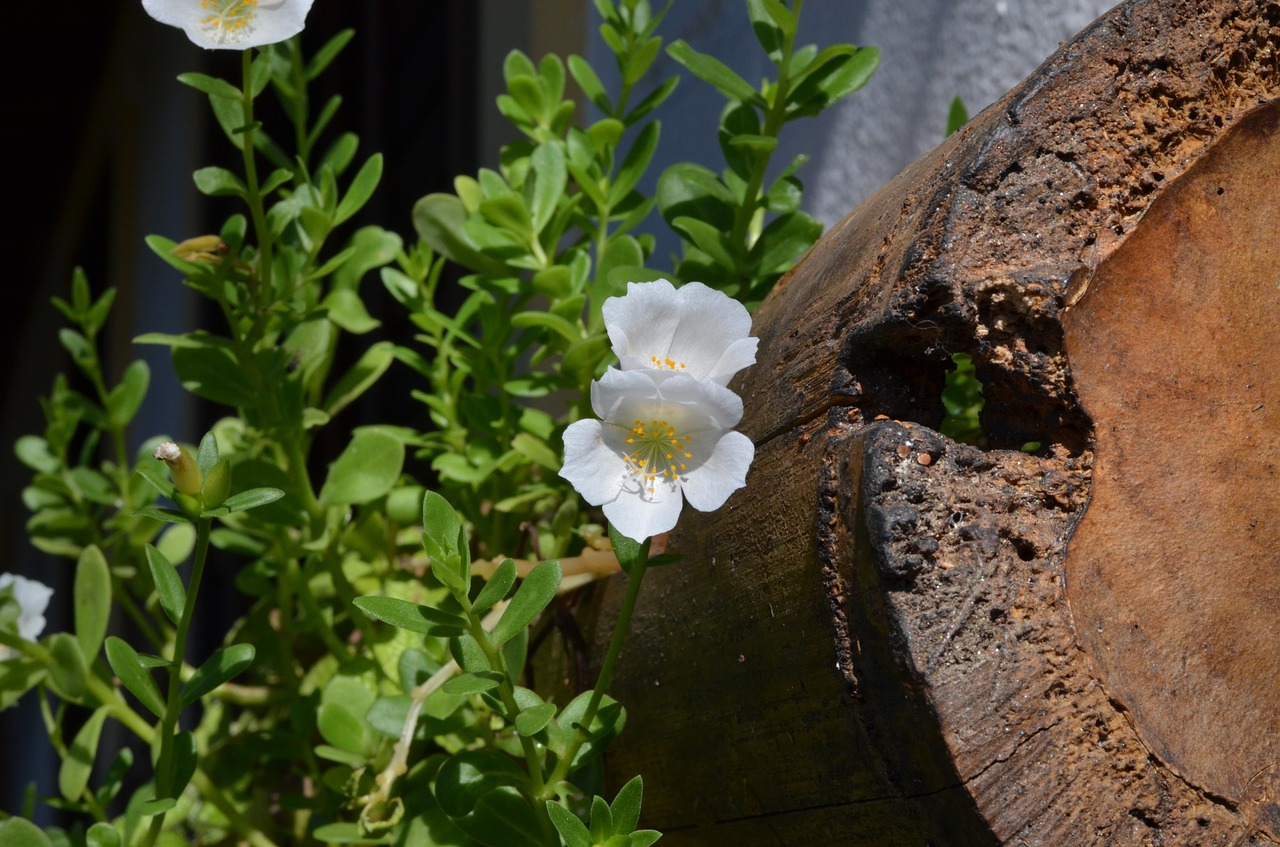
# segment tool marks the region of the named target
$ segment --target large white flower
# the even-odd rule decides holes
[[[34,642],[44,629],[46,622],[44,614],[53,593],[53,589],[37,581],[9,573],[2,573],[0,577],[0,589],[12,588],[12,599],[18,604],[20,610],[17,619],[17,631],[19,636],[25,640]],[[6,645],[0,645],[0,660],[10,658],[11,650]]]
[[[228,49],[243,50],[284,41],[301,31],[313,0],[142,0],[144,10],[152,17],[162,23],[183,29],[191,41],[205,49]]]
[[[626,296],[606,299],[601,310],[613,349],[624,371],[644,368],[684,374],[725,385],[737,371],[755,362],[758,339],[750,336],[751,319],[745,307],[723,293],[696,282],[690,282],[677,289],[666,279],[642,283],[629,283]]]
[[[601,505],[610,523],[625,536],[639,541],[674,528],[684,500],[697,510],[710,511],[719,508],[735,490],[743,486],[755,449],[748,437],[730,429],[742,418],[742,401],[735,393],[713,382],[701,381],[687,374],[667,375],[646,370],[622,371],[611,369],[591,387],[592,407],[602,420],[579,420],[564,433],[565,463],[560,472],[591,505]]]

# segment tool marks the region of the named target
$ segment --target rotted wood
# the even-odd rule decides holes
[[[629,724],[606,763],[614,781],[645,775],[645,819],[675,845],[984,845],[1231,845],[1280,843],[1280,502],[1278,498],[1280,262],[1280,3],[1242,0],[1131,0],[1083,31],[1021,85],[899,176],[829,232],[756,313],[761,357],[734,385],[747,403],[743,426],[759,450],[747,485],[717,514],[686,514],[669,545],[687,558],[648,576],[613,692],[629,709]],[[970,353],[984,388],[984,447],[959,445],[938,434],[944,376],[952,352]],[[623,588],[616,582],[600,595],[587,635],[601,649]]]

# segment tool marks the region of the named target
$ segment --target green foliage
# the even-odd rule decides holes
[[[945,387],[941,397],[945,412],[945,416],[939,429],[941,433],[961,443],[985,446],[985,435],[981,427],[980,416],[983,407],[982,384],[978,381],[972,357],[964,353],[955,353],[951,358],[956,367],[946,372]]]
[[[969,119],[968,111],[960,97],[956,96],[952,101],[949,110],[947,119],[945,135],[949,136],[960,129]]]
[[[200,473],[180,471],[181,492],[155,453],[166,422],[137,420],[151,377],[140,360],[109,374],[99,350],[116,292],[94,293],[81,271],[55,306],[69,322],[57,336],[80,378],[58,377],[43,402],[45,430],[14,445],[33,478],[23,493],[31,539],[41,550],[76,562],[73,630],[30,643],[13,636],[18,610],[9,590],[0,590],[0,642],[15,654],[0,663],[0,709],[35,689],[52,745],[61,758],[57,805],[94,823],[56,841],[101,847],[242,841],[472,845],[650,845],[659,834],[638,829],[641,782],[633,779],[610,804],[590,793],[600,754],[626,725],[624,708],[605,693],[622,638],[617,634],[595,689],[554,697],[525,687],[531,627],[541,627],[583,546],[609,548],[598,517],[559,475],[563,427],[590,413],[590,384],[610,362],[601,306],[635,280],[700,280],[755,303],[814,241],[822,227],[801,212],[800,156],[765,183],[781,126],[819,111],[866,83],[878,60],[873,48],[794,46],[799,9],[775,0],[746,0],[752,28],[778,73],[755,88],[718,60],[677,41],[667,55],[728,98],[718,129],[725,171],[679,163],[662,175],[653,198],[640,190],[661,141],[660,110],[679,80],[648,81],[664,45],[650,0],[594,0],[621,84],[610,92],[584,58],[506,56],[498,108],[522,136],[502,150],[498,167],[455,179],[453,193],[424,196],[413,209],[414,242],[377,226],[353,226],[383,177],[383,157],[363,154],[356,136],[335,130],[342,99],[313,104],[308,87],[352,39],[348,30],[306,57],[297,39],[245,53],[239,82],[193,73],[178,78],[209,106],[229,142],[227,158],[194,172],[194,191],[238,205],[216,233],[151,235],[146,244],[220,316],[215,325],[180,334],[144,333],[135,342],[166,347],[183,388],[217,407],[221,417],[188,453]],[[424,429],[387,423],[352,429],[348,408],[389,378],[411,382],[429,423]],[[222,645],[198,657],[186,642],[198,606],[206,570],[247,597],[243,614],[227,617]],[[363,291],[374,274],[415,325],[413,340],[381,340]],[[635,592],[646,569],[674,561],[613,534],[613,549]],[[673,270],[654,267],[653,209],[684,238],[684,256]],[[0,842],[50,844],[38,829],[17,818],[0,823]],[[150,755],[99,749],[120,727],[135,735]],[[450,309],[441,284],[446,262],[461,267],[461,304]],[[275,98],[285,125],[268,127],[256,117],[265,98]],[[577,86],[595,111],[581,116],[568,87]],[[316,444],[346,445],[321,456]],[[339,347],[356,349],[344,367]]]

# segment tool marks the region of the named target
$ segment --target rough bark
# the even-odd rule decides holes
[[[631,716],[607,766],[619,778],[646,776],[645,819],[675,844],[1239,845],[1280,843],[1278,718],[1280,567],[1277,563],[1277,330],[1279,322],[1280,3],[1241,0],[1134,0],[1115,9],[1051,57],[1032,77],[890,183],[825,236],[756,313],[760,361],[734,385],[747,403],[743,426],[759,450],[746,488],[714,515],[686,514],[670,545],[687,560],[649,575],[613,692]],[[985,391],[984,448],[957,444],[937,434],[945,369],[953,352],[970,353]],[[622,587],[614,583],[599,598],[594,639],[604,639]]]

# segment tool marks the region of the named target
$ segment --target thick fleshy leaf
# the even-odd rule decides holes
[[[189,705],[236,676],[251,665],[255,655],[255,648],[248,644],[232,644],[219,649],[207,660],[201,666],[181,688],[180,698],[183,705]]]
[[[175,568],[157,548],[148,544],[145,549],[146,556],[161,608],[173,624],[179,623],[186,600],[185,589]]]
[[[143,705],[157,717],[161,717],[165,710],[165,703],[155,682],[134,648],[121,639],[111,636],[106,639],[105,646],[108,663],[124,685],[139,701]]]
[[[92,713],[77,733],[60,768],[59,775],[59,789],[63,797],[72,802],[79,801],[87,786],[96,756],[101,730],[107,714],[107,707],[101,707]]]
[[[529,625],[554,597],[561,580],[561,566],[557,560],[548,560],[540,563],[526,576],[499,622],[494,626],[491,636],[497,644],[501,644],[509,640]]]
[[[388,431],[376,427],[358,430],[345,450],[331,466],[321,492],[321,501],[327,505],[349,505],[369,502],[387,493],[399,478],[405,455],[404,443]]]
[[[49,649],[53,659],[50,669],[51,680],[56,690],[65,697],[72,700],[79,700],[85,692],[88,680],[88,670],[85,658],[76,639],[68,633],[56,633],[50,638]]]
[[[285,492],[277,488],[259,487],[239,492],[227,498],[221,506],[231,513],[251,509],[275,502],[285,496]]]
[[[396,598],[373,595],[355,597],[354,604],[371,617],[383,621],[399,628],[432,636],[451,637],[459,635],[466,630],[467,620],[458,615]]]
[[[96,545],[90,545],[81,552],[77,565],[74,587],[74,616],[76,636],[85,659],[91,662],[100,649],[108,627],[111,613],[112,585],[110,570],[102,553]]]
[[[504,598],[517,578],[517,568],[513,560],[507,558],[494,571],[481,591],[472,604],[472,614],[481,615],[499,601]]]

